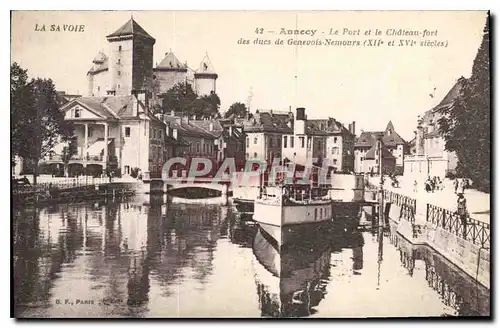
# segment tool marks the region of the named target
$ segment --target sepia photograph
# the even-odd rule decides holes
[[[16,319],[283,318],[491,318],[491,233],[490,229],[491,153],[490,11],[472,11],[32,11],[10,11],[10,93],[11,317]]]

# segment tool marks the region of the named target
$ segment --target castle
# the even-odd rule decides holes
[[[123,26],[106,37],[109,44],[108,56],[100,50],[94,58],[91,67],[87,74],[88,88],[87,95],[96,97],[113,95],[120,96],[131,95],[133,91],[146,91],[153,96],[153,100],[157,96],[165,93],[177,83],[189,83],[199,96],[208,95],[216,90],[216,81],[218,77],[207,54],[206,54],[196,71],[188,67],[186,63],[182,63],[173,52],[167,52],[159,64],[153,67],[153,51],[156,40],[151,36],[131,17]]]

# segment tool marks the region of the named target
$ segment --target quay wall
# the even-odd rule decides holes
[[[400,217],[401,207],[391,202],[389,216],[391,223],[391,230],[400,234],[413,244],[423,244],[431,247],[474,279],[489,289],[490,287],[490,250],[474,244],[438,226],[426,221],[425,217],[416,219],[415,222],[426,222],[422,224],[416,224]]]

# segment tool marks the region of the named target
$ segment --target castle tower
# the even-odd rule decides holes
[[[155,67],[154,72],[155,88],[154,93],[160,95],[165,93],[175,85],[179,83],[184,83],[188,82],[187,76],[188,70],[187,64],[181,63],[174,53],[171,51],[166,53],[164,59]]]
[[[207,53],[201,62],[199,67],[197,71],[195,72],[194,76],[195,78],[196,92],[199,96],[208,95],[212,92],[216,92],[216,81],[218,77],[213,67]]]
[[[144,90],[151,91],[153,74],[153,48],[156,40],[148,34],[132,17],[129,21],[113,33],[107,36],[109,44],[109,84],[107,93],[111,95],[130,95],[132,90]]]
[[[101,96],[106,94],[107,86],[109,81],[108,74],[108,58],[104,53],[100,51],[94,58],[92,62],[93,64],[91,68],[87,74],[88,87],[87,94],[89,96]]]

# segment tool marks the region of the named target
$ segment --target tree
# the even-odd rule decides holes
[[[216,117],[219,112],[220,100],[218,96],[213,92],[209,95],[198,97],[189,83],[179,83],[174,86],[161,97],[163,99],[162,108],[163,113],[167,114],[174,110],[189,116],[204,117]]]
[[[216,117],[219,112],[220,104],[220,99],[216,93],[212,91],[210,95],[207,95],[200,98],[204,101],[205,101],[206,105],[206,106],[203,112],[204,112],[204,116],[211,117]]]
[[[163,113],[167,114],[172,110],[185,112],[184,111],[189,104],[197,98],[197,96],[189,83],[179,83],[170,88],[162,97],[162,105]]]
[[[247,110],[246,105],[242,103],[238,102],[234,102],[229,108],[224,115],[225,118],[229,118],[232,114],[233,115],[237,118],[242,118],[246,116]]]
[[[15,162],[14,157],[20,155],[24,139],[22,138],[23,128],[29,118],[29,114],[32,110],[33,100],[32,86],[28,82],[27,70],[23,70],[17,63],[11,64],[10,75],[11,84],[10,93],[11,121],[11,144],[12,150],[11,154],[12,156],[11,160],[14,166]]]
[[[490,86],[489,31],[489,19],[487,19],[484,30],[483,39],[473,64],[472,73],[470,79],[460,78],[458,82],[463,86],[458,96],[451,107],[441,110],[442,116],[438,122],[440,130],[444,136],[446,150],[455,152],[458,158],[457,173],[471,178],[475,187],[486,192],[490,192],[490,145],[491,141],[490,126]]]
[[[38,165],[39,161],[47,155],[58,142],[67,140],[73,133],[73,125],[69,122],[64,120],[64,114],[59,109],[55,87],[51,79],[33,79],[28,83],[24,84],[22,80],[27,78],[27,71],[20,68],[16,63],[11,66],[11,80],[14,80],[14,88],[11,84],[11,115],[14,128],[12,134],[13,154],[21,157],[33,163],[34,184],[36,184],[36,180]],[[21,94],[24,98],[20,97]]]

